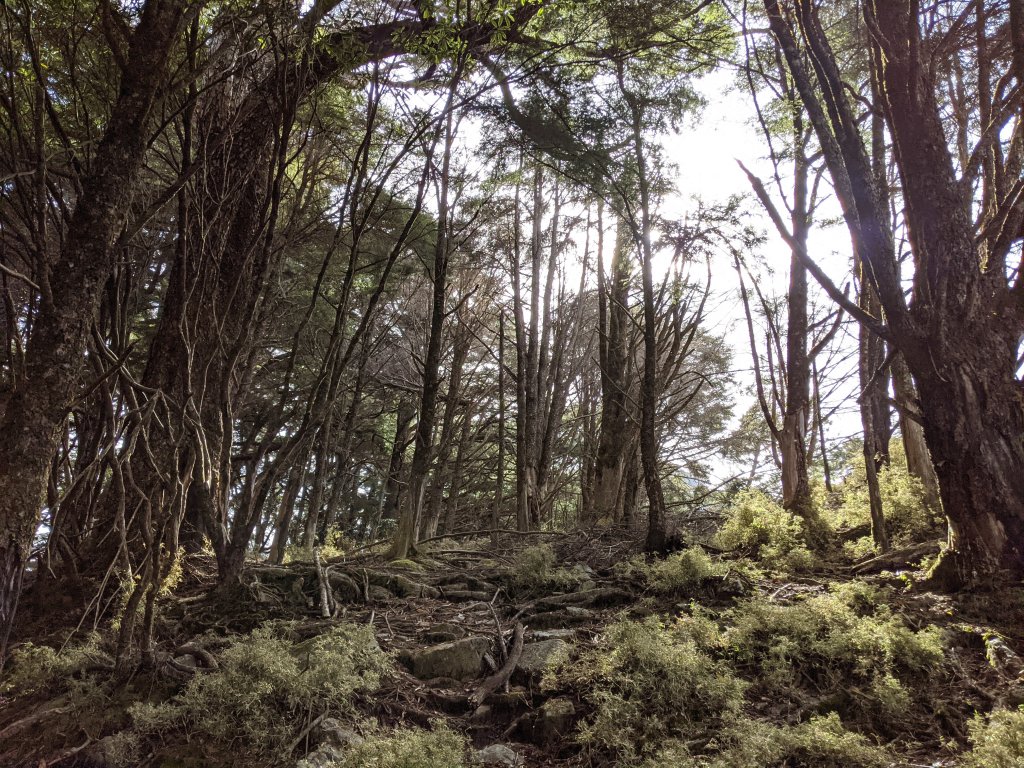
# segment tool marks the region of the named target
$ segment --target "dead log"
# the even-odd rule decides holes
[[[917,544],[896,550],[871,558],[866,561],[851,567],[851,573],[855,575],[863,575],[877,573],[888,570],[904,569],[919,562],[924,557],[936,554],[940,551],[940,544],[936,541]]]

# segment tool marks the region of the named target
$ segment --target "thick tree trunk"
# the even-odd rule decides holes
[[[1011,367],[993,370],[992,359],[1006,359],[1007,348],[989,333],[947,339],[939,353],[947,363],[940,369],[920,373],[918,379],[926,436],[940,484],[942,505],[948,519],[950,554],[938,568],[938,579],[952,587],[984,581],[1004,569],[1019,575],[1024,572],[1024,410],[1019,386],[1014,381]]]
[[[127,61],[116,102],[90,169],[81,182],[81,194],[72,215],[61,257],[42,278],[43,294],[26,352],[25,374],[8,400],[0,427],[4,438],[0,443],[0,653],[2,657],[15,612],[22,572],[38,523],[51,462],[66,413],[81,383],[83,354],[104,284],[113,267],[113,244],[147,149],[149,117],[166,74],[168,58],[175,42],[185,2],[181,0],[148,0],[141,8],[140,19],[130,39]]]
[[[597,452],[594,469],[594,484],[592,496],[592,510],[585,510],[590,520],[599,524],[608,524],[621,518],[625,467],[628,438],[626,426],[628,418],[628,394],[630,383],[628,364],[629,339],[632,327],[628,304],[630,272],[629,263],[632,239],[629,235],[627,224],[619,220],[617,238],[611,266],[610,285],[604,290],[603,270],[599,261],[599,287],[602,318],[608,318],[601,326],[601,389],[602,411]]]

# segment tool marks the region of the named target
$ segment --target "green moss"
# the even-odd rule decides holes
[[[875,589],[858,583],[835,588],[832,592],[786,605],[759,599],[744,601],[725,615],[730,627],[723,635],[730,657],[765,689],[781,694],[809,685],[818,692],[852,691],[851,706],[854,713],[882,720],[900,718],[912,700],[908,686],[924,685],[929,674],[937,670],[944,658],[941,632],[936,626],[914,631],[887,606],[878,604],[881,597]]]
[[[724,577],[730,569],[724,564],[716,562],[700,547],[693,547],[670,555],[664,559],[658,559],[648,563],[641,556],[617,565],[616,570],[618,577],[640,580],[651,591],[661,594],[680,596],[692,594],[710,580]]]
[[[390,567],[419,572],[423,572],[426,570],[423,565],[412,560],[406,559],[397,559],[399,560],[394,560],[389,563]]]
[[[534,592],[570,589],[585,580],[586,574],[578,567],[571,569],[557,567],[557,557],[549,544],[540,544],[523,549],[518,553],[508,578],[513,589],[523,592]]]
[[[965,755],[962,764],[965,768],[1021,768],[1024,764],[1024,706],[1015,710],[996,710],[987,719],[978,714],[969,724],[970,738],[974,748]]]
[[[82,642],[69,644],[59,652],[53,648],[29,643],[22,644],[13,651],[0,688],[0,693],[22,695],[46,689],[54,690],[65,689],[72,681],[72,677],[97,664],[113,667],[113,660],[100,649],[98,635],[91,635]]]

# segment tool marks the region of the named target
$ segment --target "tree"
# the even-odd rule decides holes
[[[847,302],[833,285],[828,291],[872,331],[889,341],[904,357],[918,387],[924,433],[935,464],[950,534],[949,549],[935,575],[949,586],[991,578],[1000,570],[1024,571],[1024,416],[1016,373],[1018,345],[1024,325],[1021,278],[1004,268],[1019,238],[1023,213],[1004,170],[986,177],[975,170],[991,160],[995,166],[1018,168],[1020,145],[1001,138],[1020,129],[1013,101],[990,105],[976,148],[958,174],[942,122],[937,77],[943,66],[972,47],[985,65],[979,69],[982,93],[990,90],[996,67],[1021,82],[1011,47],[998,59],[989,48],[991,19],[981,4],[973,46],[935,47],[936,62],[927,64],[924,58],[941,37],[969,24],[969,15],[939,15],[927,34],[922,32],[920,8],[908,0],[865,3],[863,13],[869,34],[872,65],[900,179],[914,267],[911,302],[904,295],[888,219],[833,50],[821,26],[817,1],[801,0],[788,4],[766,0],[765,8],[821,145],[869,284],[876,290],[884,316],[871,315]],[[976,223],[970,216],[977,191],[985,202]],[[802,66],[801,45],[810,51],[811,71]]]

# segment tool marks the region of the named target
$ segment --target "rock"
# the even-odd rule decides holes
[[[386,601],[393,598],[394,594],[384,587],[379,585],[371,584],[369,587],[369,599],[372,601]]]
[[[336,598],[340,602],[355,602],[362,599],[362,591],[360,587],[353,578],[345,574],[333,571],[328,571],[327,578]]]
[[[567,735],[572,731],[576,717],[576,711],[573,702],[567,698],[556,698],[546,701],[539,711],[531,717],[521,721],[519,730],[522,736],[531,742],[540,746],[547,745]]]
[[[368,571],[365,577],[371,585],[384,588],[390,592],[401,597],[419,597],[436,598],[440,596],[440,589],[416,582],[400,574],[392,574],[380,572]]]
[[[491,647],[491,641],[483,637],[471,637],[424,648],[403,652],[400,657],[402,662],[407,666],[415,677],[424,680],[443,677],[459,680],[469,680],[479,676],[484,655]]]
[[[390,562],[389,567],[419,572],[423,572],[426,570],[423,565],[415,561],[408,559],[398,559]]]
[[[322,745],[311,752],[297,762],[294,768],[332,768],[340,762],[344,757],[345,749],[331,745]]]
[[[365,739],[354,730],[335,718],[325,718],[313,732],[314,738],[322,745],[329,745],[341,748],[346,748],[363,743]]]
[[[571,650],[571,645],[563,639],[554,638],[524,645],[521,657],[514,674],[514,680],[537,681],[551,668],[561,663],[567,659]]]
[[[492,744],[482,749],[478,750],[476,756],[478,762],[484,765],[491,765],[508,766],[512,768],[526,765],[522,758],[515,750],[508,746],[503,744]]]

